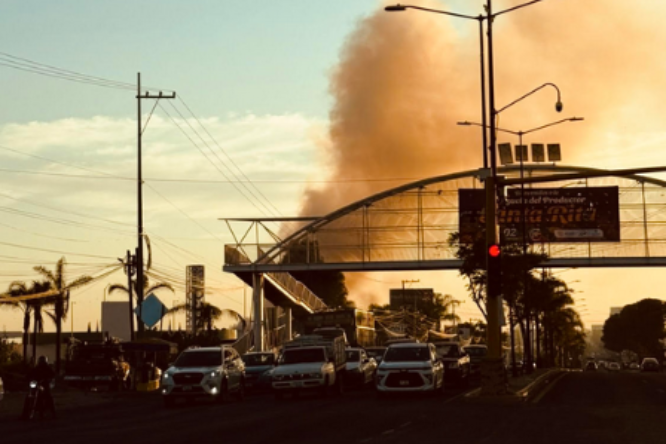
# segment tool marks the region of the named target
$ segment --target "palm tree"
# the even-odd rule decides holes
[[[29,333],[32,308],[31,304],[27,300],[14,301],[3,299],[1,301],[2,306],[20,310],[23,311],[23,359],[24,363],[27,362],[28,346]],[[12,282],[9,287],[6,295],[13,299],[27,294],[27,289],[24,282]]]
[[[60,354],[61,348],[62,320],[65,319],[69,308],[70,294],[70,290],[80,287],[91,282],[93,278],[89,276],[81,276],[68,283],[65,276],[65,270],[66,262],[65,257],[61,257],[56,264],[54,272],[42,266],[33,267],[35,271],[46,279],[50,284],[51,289],[58,292],[55,296],[54,305],[53,317],[56,327],[56,373],[60,372],[61,357]]]
[[[242,325],[245,326],[245,321],[239,314],[232,310],[226,309],[221,309],[218,307],[207,302],[202,302],[201,308],[199,325],[205,326],[207,331],[210,332],[213,330],[213,326],[215,322],[225,317],[232,318]],[[175,313],[186,312],[191,308],[186,304],[180,304],[169,310],[168,313]]]
[[[3,305],[22,310],[24,315],[23,320],[23,361],[27,362],[30,325],[30,316],[34,315],[33,361],[36,357],[36,338],[38,332],[43,332],[43,307],[54,302],[54,297],[49,297],[34,299],[22,299],[23,296],[35,295],[47,292],[50,288],[50,283],[44,282],[33,281],[32,286],[28,287],[25,282],[19,281],[15,281],[10,284],[6,295],[17,300],[13,301],[2,300]]]

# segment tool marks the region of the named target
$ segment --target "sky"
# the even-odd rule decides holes
[[[479,167],[479,156],[433,154],[438,147],[456,147],[457,152],[478,152],[479,133],[455,126],[455,120],[477,120],[479,106],[477,25],[415,10],[392,15],[381,11],[384,3],[376,0],[311,1],[299,0],[265,1],[63,1],[29,0],[4,4],[0,22],[0,207],[0,289],[15,280],[35,280],[34,265],[52,266],[62,255],[68,259],[68,278],[105,273],[136,244],[136,103],[134,86],[139,71],[149,92],[176,91],[177,100],[143,101],[144,217],[156,275],[176,285],[176,291],[157,294],[167,306],[184,301],[185,265],[205,264],[208,300],[223,308],[249,312],[249,293],[239,280],[221,271],[225,244],[233,240],[221,217],[319,215],[396,183],[340,183],[333,189],[321,179],[408,177],[415,179]],[[545,0],[522,11],[501,16],[496,23],[497,102],[502,105],[545,82],[556,82],[563,92],[566,114],[585,116],[586,121],[543,132],[562,143],[566,164],[614,168],[664,165],[661,145],[666,136],[662,121],[666,64],[659,56],[666,34],[660,24],[666,9],[652,0],[620,1]],[[648,297],[662,298],[660,270],[579,270],[565,270],[559,275],[573,286],[586,325],[603,322],[612,308]],[[379,273],[354,277],[351,300],[387,302],[388,290],[408,278],[464,301],[456,310],[464,319],[480,317],[456,272],[430,273]],[[75,330],[100,320],[100,300],[123,300],[122,296],[105,294],[107,285],[127,280],[120,270],[73,294]],[[523,130],[560,117],[552,111],[552,96],[544,92],[502,117],[501,126]],[[30,73],[30,61],[107,80],[89,84]],[[421,1],[413,3],[475,15],[482,11],[482,0]],[[390,151],[389,164],[375,162],[376,154],[396,140],[414,144],[414,149]],[[21,329],[20,312],[0,310],[0,328],[12,331]],[[519,2],[496,0],[495,8],[511,7]],[[361,159],[352,170],[348,159]]]

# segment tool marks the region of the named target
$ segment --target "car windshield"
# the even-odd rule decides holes
[[[445,345],[437,345],[436,347],[437,353],[439,356],[446,357],[458,357],[459,355],[458,348],[456,345],[452,344],[447,344]]]
[[[417,362],[430,360],[430,355],[428,347],[392,347],[387,350],[384,359],[385,362]]]
[[[487,355],[487,348],[483,347],[468,347],[470,348],[465,348],[465,350],[470,356],[477,357],[483,357]]]
[[[360,352],[356,350],[351,350],[353,351],[347,351],[346,354],[346,359],[349,361],[358,361],[360,358]]]
[[[285,350],[280,360],[280,364],[312,363],[319,362],[325,362],[325,354],[323,349],[288,349],[290,350]]]
[[[222,356],[221,352],[216,350],[217,351],[199,351],[185,352],[181,354],[175,363],[175,367],[208,367],[221,365],[222,361]]]
[[[274,354],[253,354],[251,355],[246,355],[242,358],[246,366],[268,366],[274,364]]]

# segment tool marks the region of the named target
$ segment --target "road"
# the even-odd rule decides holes
[[[501,401],[462,397],[463,390],[453,390],[445,395],[396,397],[378,400],[370,390],[348,392],[342,397],[323,398],[312,396],[276,401],[271,396],[251,395],[244,402],[231,401],[223,405],[202,402],[192,405],[180,404],[174,409],[164,409],[159,396],[120,398],[99,405],[61,411],[59,419],[24,423],[6,415],[0,417],[0,434],[2,443],[36,442],[43,440],[60,443],[192,443],[215,442],[251,444],[256,443],[433,443],[438,442],[491,443],[586,443],[666,443],[666,374],[592,373],[573,372],[558,380],[532,402]]]

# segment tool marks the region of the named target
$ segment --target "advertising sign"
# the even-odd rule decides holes
[[[532,243],[551,242],[620,242],[619,209],[619,196],[618,187],[594,187],[592,188],[537,188],[525,189],[525,196],[521,200],[521,190],[514,188],[508,190],[505,201],[498,209],[497,221],[500,228],[501,242],[523,242],[523,227],[525,227],[525,241]],[[485,190],[459,190],[460,218],[459,226],[462,242],[471,242],[483,232],[485,224],[484,212],[485,200]]]
[[[390,289],[390,303],[391,309],[398,310],[404,307],[410,309],[417,308],[426,304],[431,303],[434,299],[434,291],[432,288],[410,289],[400,289]]]

